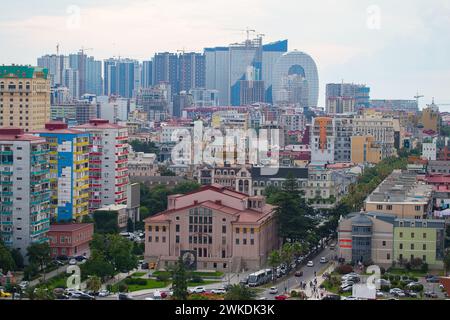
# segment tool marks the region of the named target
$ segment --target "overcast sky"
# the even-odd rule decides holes
[[[324,103],[325,83],[345,81],[370,85],[372,98],[387,98],[412,99],[418,89],[425,97],[421,104],[429,103],[434,95],[436,102],[450,103],[450,0],[444,0],[277,0],[96,0],[36,0],[6,1],[0,0],[0,64],[36,64],[36,56],[56,52],[56,43],[60,43],[60,52],[68,55],[82,47],[94,49],[86,52],[100,59],[118,56],[149,60],[155,52],[183,50],[202,51],[204,47],[226,45],[244,40],[247,26],[265,35],[265,42],[289,39],[289,50],[296,49],[310,54],[316,62],[319,70],[320,88],[320,103]]]

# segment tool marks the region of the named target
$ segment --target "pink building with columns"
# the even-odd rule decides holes
[[[278,228],[275,217],[275,207],[265,203],[265,198],[261,196],[250,196],[224,187],[217,184],[205,186],[194,192],[168,196],[168,209],[145,220],[145,257],[147,261],[157,263],[157,268],[162,269],[175,263],[183,252],[188,251],[195,252],[197,259],[197,270],[219,270],[229,272],[239,272],[244,269],[255,270],[264,266],[271,251],[279,248],[280,242],[278,235]]]

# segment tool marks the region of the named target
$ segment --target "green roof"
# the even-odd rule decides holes
[[[24,78],[22,79],[31,78],[42,78],[47,79],[48,75],[48,69],[40,67],[22,66],[0,66],[0,78]]]

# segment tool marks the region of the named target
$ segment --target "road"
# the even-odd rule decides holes
[[[309,281],[314,281],[314,272],[316,272],[318,276],[318,282],[320,278],[319,273],[324,270],[328,267],[330,263],[324,264],[320,264],[320,257],[327,257],[331,261],[333,256],[335,255],[335,251],[330,250],[328,246],[327,246],[312,259],[314,266],[312,267],[308,267],[304,265],[297,269],[304,272],[302,277],[295,277],[293,272],[289,275],[285,277],[281,278],[277,280],[277,284],[271,286],[277,287],[279,295],[285,293],[285,292],[290,293],[292,289],[299,289],[299,285],[301,281],[306,281],[309,285]],[[259,295],[259,298],[264,298],[268,300],[274,300],[274,298],[277,294],[271,294],[269,292],[270,288],[266,288],[263,293]],[[308,288],[307,292],[309,292],[309,286],[308,284]],[[306,264],[307,261],[303,262]]]

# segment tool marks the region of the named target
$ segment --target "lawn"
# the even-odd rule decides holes
[[[41,284],[43,285],[38,285],[38,287],[43,287],[52,290],[56,288],[66,288],[67,286],[67,280],[69,275],[64,273],[47,280],[45,283]]]
[[[139,278],[147,274],[146,272],[136,272],[132,274],[131,277],[135,278]]]
[[[145,285],[132,284],[128,285],[127,285],[129,293],[130,292],[138,291],[140,290],[153,289],[163,288],[167,287],[170,283],[169,281],[165,282],[160,281],[152,279],[145,279]],[[114,285],[113,284],[112,291],[117,293],[119,285],[124,284],[126,285],[125,281],[123,280],[118,283]]]
[[[386,271],[386,273],[394,275],[402,275],[412,277],[424,277],[429,273],[433,273],[431,272],[423,272],[420,270],[411,270],[409,271],[405,269],[401,268],[390,268],[390,269]]]

